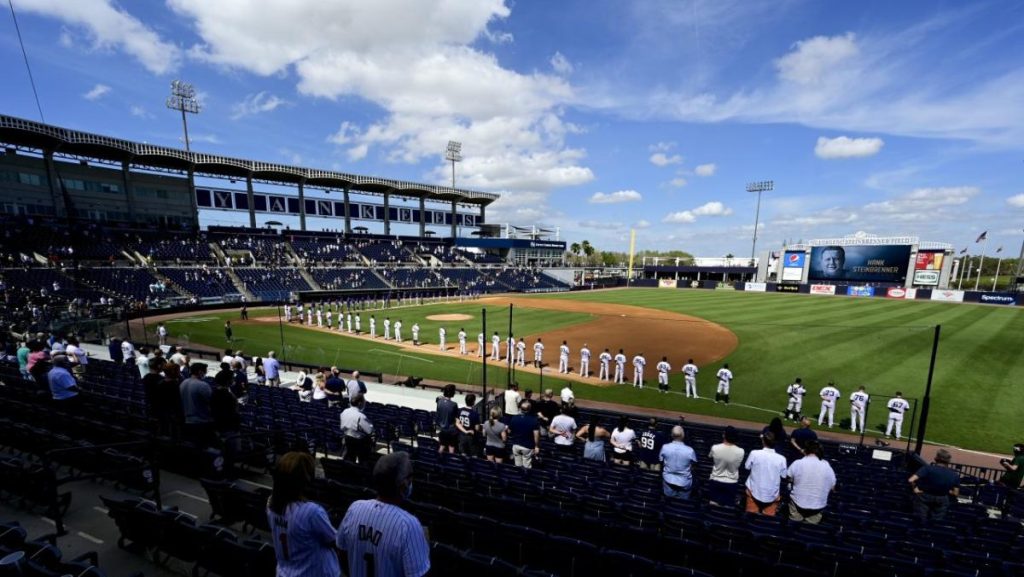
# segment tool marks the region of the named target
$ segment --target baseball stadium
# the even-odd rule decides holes
[[[761,193],[773,191],[773,181],[754,181],[758,216],[743,234],[751,258],[681,253],[643,251],[647,226],[628,226],[618,233],[629,248],[604,260],[579,258],[581,236],[536,218],[511,219],[501,203],[520,193],[455,180],[463,143],[449,140],[440,176],[419,181],[351,173],[337,163],[274,162],[194,149],[185,115],[200,112],[193,86],[174,80],[168,105],[184,121],[184,146],[152,144],[131,131],[85,130],[82,123],[57,123],[0,113],[0,282],[3,355],[0,374],[0,577],[81,575],[366,576],[484,574],[518,576],[1021,576],[1024,458],[1016,383],[1024,370],[1024,260],[986,252],[988,231],[977,237],[981,260],[914,217],[882,234],[839,230],[819,238],[777,241],[760,232]],[[712,212],[708,204],[662,221],[687,224]],[[650,157],[654,166],[676,165],[666,144]]]

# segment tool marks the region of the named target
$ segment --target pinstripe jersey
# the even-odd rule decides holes
[[[348,553],[348,577],[420,577],[430,570],[429,549],[422,527],[415,517],[397,506],[374,499],[356,501],[350,506],[338,530],[336,543],[338,548]]]
[[[273,541],[277,562],[277,577],[337,577],[340,570],[337,556],[331,546],[335,532],[323,507],[313,502],[294,502],[287,507],[284,515],[277,515],[268,508],[267,515],[273,535]]]

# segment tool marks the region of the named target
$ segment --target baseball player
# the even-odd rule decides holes
[[[478,334],[478,352],[477,356],[481,358],[486,354],[484,342],[485,342],[485,336],[483,332]]]
[[[375,340],[376,337],[376,323],[375,316],[371,315],[369,320],[370,332],[370,337]]]
[[[445,327],[439,327],[439,346],[441,351],[444,352],[446,351],[446,331]]]
[[[467,351],[466,340],[467,334],[464,328],[460,328],[458,335],[459,349],[459,355],[467,355]]]
[[[419,336],[420,328],[417,322],[414,322],[411,330],[413,343],[415,347],[419,345]]]
[[[624,371],[627,358],[621,348],[618,353],[613,357],[616,364],[615,370],[614,381],[615,384],[624,384]]]
[[[699,398],[697,392],[696,376],[699,372],[699,368],[694,363],[693,359],[688,359],[687,364],[681,369],[684,375],[685,387],[686,391],[685,392],[687,398],[691,397],[691,389],[693,398]]]
[[[304,324],[305,320],[305,311],[301,302],[297,306],[297,314],[299,321],[299,325]]]
[[[516,341],[513,335],[509,335],[506,341],[507,352],[506,357],[506,361],[510,367],[514,363],[515,357],[514,353],[516,345]]]
[[[734,376],[726,362],[715,375],[718,379],[718,384],[716,392],[716,404],[723,400],[725,404],[729,404],[730,400],[730,386]]]
[[[559,348],[559,374],[565,374],[569,373],[568,366],[570,350],[566,340],[562,344]]]
[[[390,340],[391,336],[391,323],[390,318],[386,316],[383,322],[384,330],[384,341]]]
[[[308,327],[312,327],[314,318],[313,307],[312,305],[307,307],[306,318],[306,323]]]
[[[323,327],[323,311],[321,307],[316,307],[316,321],[318,329]]]
[[[356,334],[361,334],[361,318],[360,313],[357,312],[354,317],[354,321],[355,329]]]
[[[671,367],[667,360],[667,357],[663,356],[662,360],[655,366],[658,372],[658,385],[660,393],[665,393],[669,390],[668,380]]]
[[[351,334],[354,332],[353,321],[353,316],[350,310],[346,315],[346,324],[347,332]]]
[[[612,359],[612,356],[607,348],[599,355],[599,378],[602,382],[610,379],[610,363]]]
[[[643,374],[644,368],[646,364],[646,360],[642,352],[632,358],[632,362],[634,369],[633,386],[642,389],[644,385]]]
[[[788,402],[787,407],[784,413],[785,418],[792,420],[799,421],[801,417],[802,404],[806,389],[802,384],[802,378],[796,378],[794,382],[787,387]]]
[[[284,312],[285,322],[286,324],[291,322],[292,314],[292,305],[289,304],[284,307]]]
[[[589,365],[591,354],[591,352],[586,343],[585,343],[580,351],[581,356],[580,369],[580,375],[584,377],[589,377]]]
[[[851,406],[851,431],[864,433],[865,414],[870,398],[865,391],[865,386],[860,386],[857,391],[852,394],[850,398]]]
[[[886,437],[891,438],[892,429],[895,428],[895,437],[898,441],[901,436],[903,418],[906,411],[910,409],[910,405],[906,400],[902,398],[902,393],[897,390],[896,396],[887,403],[887,407],[889,411],[889,417],[886,432]]]
[[[395,338],[396,342],[401,343],[402,341],[401,333],[402,323],[400,319],[395,321],[393,326],[394,330]]]
[[[326,316],[326,325],[329,330],[333,330],[333,311],[329,309],[328,309],[325,316]]]
[[[521,336],[516,345],[516,364],[519,366],[525,366],[526,349],[527,347],[524,340]]]
[[[491,360],[500,360],[500,345],[501,339],[497,331],[495,331],[491,339],[492,348],[491,355]]]
[[[822,402],[818,422],[819,426],[822,425],[827,412],[828,420],[828,426],[831,428],[834,424],[834,415],[836,402],[841,396],[840,391],[835,387],[833,382],[829,382],[827,386],[820,391],[820,395]]]
[[[539,337],[533,347],[534,355],[534,368],[542,368],[543,364],[542,360],[543,357],[544,346],[541,339]]]

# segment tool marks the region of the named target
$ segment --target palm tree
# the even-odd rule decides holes
[[[574,255],[575,259],[578,263],[580,253],[582,249],[580,243],[573,242],[569,248],[570,252]]]
[[[588,240],[584,240],[581,245],[581,249],[586,258],[589,265],[595,252],[594,247],[590,244]]]

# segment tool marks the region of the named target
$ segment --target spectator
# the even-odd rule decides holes
[[[518,383],[512,383],[509,388],[503,393],[504,405],[502,408],[505,414],[504,421],[506,424],[510,424],[511,419],[520,414],[520,404],[523,399],[520,394]]]
[[[557,417],[561,412],[561,405],[553,400],[553,390],[547,389],[542,396],[540,401],[534,404],[536,411],[535,411],[540,423],[542,436],[548,436],[549,427],[553,419]]]
[[[775,440],[775,449],[778,454],[785,455],[791,445],[789,441],[789,436],[786,432],[782,421],[779,417],[775,417],[770,422],[762,431],[762,433],[770,431],[773,435]]]
[[[663,446],[660,452],[660,459],[662,463],[663,493],[667,497],[688,500],[691,495],[693,483],[691,465],[697,461],[696,454],[692,448],[685,444],[684,439],[685,434],[682,426],[676,425],[672,430],[672,442]]]
[[[328,398],[326,387],[326,378],[324,372],[327,369],[322,369],[313,378],[312,401],[315,402],[326,403]]]
[[[118,364],[122,364],[126,360],[123,355],[123,352],[121,348],[121,340],[117,337],[112,337],[108,343],[108,353],[112,361]]]
[[[249,386],[248,376],[245,370],[244,365],[236,360],[236,361],[232,363],[232,370],[233,378],[231,386],[231,391],[234,396],[239,399],[244,399],[248,393],[248,384]]]
[[[561,402],[564,404],[574,404],[575,401],[575,397],[571,383],[567,383],[565,387],[560,391]]]
[[[430,570],[429,548],[423,528],[415,517],[400,506],[409,497],[412,490],[413,470],[409,455],[403,451],[384,455],[374,466],[372,479],[377,495],[376,499],[355,501],[348,509],[338,530],[336,542],[337,548],[345,553],[347,573],[350,577],[421,577]],[[374,571],[367,569],[367,559],[373,559]]]
[[[727,425],[723,433],[723,442],[712,446],[710,454],[713,464],[708,487],[709,500],[711,504],[732,507],[736,505],[736,490],[739,479],[739,469],[743,462],[745,451],[740,447],[736,445],[737,435],[736,428]]]
[[[934,521],[941,521],[945,516],[948,510],[950,502],[950,497],[956,498],[959,494],[959,473],[949,467],[951,460],[951,454],[945,449],[939,449],[936,454],[934,463],[922,467],[908,479],[914,493],[913,504],[914,513],[921,525],[927,525]]]
[[[267,384],[266,373],[264,364],[264,360],[259,357],[253,357],[253,368],[257,383],[257,384],[262,386]]]
[[[628,425],[628,418],[623,414],[619,419],[618,424],[611,434],[610,440],[613,448],[612,462],[616,464],[625,465],[631,464],[633,459],[633,444],[636,438],[635,432]]]
[[[482,428],[485,439],[485,456],[487,460],[501,464],[507,457],[506,443],[508,436],[507,425],[500,421],[501,411],[496,407],[490,409],[489,416],[490,418],[482,424]]]
[[[805,444],[804,457],[794,462],[787,471],[793,485],[790,495],[790,520],[818,524],[822,518],[822,512],[826,508],[829,494],[835,487],[836,477],[829,463],[823,459],[823,450],[818,440],[808,440]]]
[[[811,441],[817,441],[817,435],[811,428],[811,419],[807,417],[803,417],[800,422],[800,428],[793,431],[791,437],[791,445],[802,453],[806,452],[807,443]]]
[[[151,361],[148,355],[148,349],[145,347],[140,347],[137,352],[134,362],[139,371],[141,377],[149,373],[149,365]]]
[[[315,459],[307,453],[291,452],[282,456],[278,462],[273,475],[274,482],[273,491],[267,503],[267,514],[277,561],[277,577],[337,577],[340,573],[340,566],[334,549],[335,531],[324,508],[306,499],[306,489],[314,478]]]
[[[241,419],[238,408],[238,400],[230,390],[233,374],[229,369],[227,372],[228,380],[218,379],[215,387],[211,394],[210,403],[210,412],[216,431],[220,434],[222,439],[230,435],[239,433],[241,426]]]
[[[553,438],[554,444],[558,447],[562,447],[567,449],[571,449],[574,443],[577,424],[573,418],[567,414],[567,407],[563,406],[560,410],[560,414],[553,418],[549,428],[549,432]]]
[[[268,384],[275,387],[280,386],[280,364],[276,357],[275,351],[269,351],[266,359],[263,360],[263,365],[264,375]]]
[[[214,377],[214,382],[217,386],[221,386],[229,389],[234,380],[234,374],[231,369],[229,362],[221,362],[219,370]]]
[[[1003,485],[1011,489],[1016,489],[1020,487],[1022,479],[1024,479],[1024,443],[1018,443],[1013,446],[1013,459],[1000,459],[999,464],[1006,471],[1002,476],[999,482]]]
[[[435,425],[439,433],[439,452],[455,453],[458,442],[458,431],[455,425],[457,414],[459,410],[457,404],[451,399],[455,396],[456,388],[454,384],[447,384],[443,389],[443,393],[436,398]]]
[[[372,453],[374,442],[372,435],[374,430],[373,423],[364,415],[365,400],[358,398],[340,414],[340,426],[345,440],[345,459],[353,462],[366,463]]]
[[[331,373],[325,382],[325,388],[330,400],[340,400],[347,388],[344,381],[340,376],[340,370],[336,367],[331,367]]]
[[[367,387],[360,377],[359,371],[354,371],[352,374],[352,379],[347,382],[347,391],[350,403],[363,399],[368,391]]]
[[[479,411],[475,409],[476,395],[472,393],[465,395],[465,406],[459,410],[455,425],[459,433],[458,442],[458,449],[461,454],[472,455],[478,455],[479,451],[478,444],[478,440],[481,429]]]
[[[583,426],[577,433],[577,438],[585,439],[583,458],[589,460],[597,461],[606,463],[605,440],[610,439],[610,432],[601,426],[595,417],[595,420],[588,424]]]
[[[660,451],[663,445],[668,441],[665,434],[658,430],[657,418],[649,418],[648,427],[638,435],[637,448],[637,458],[645,467],[652,470],[656,470],[660,469]]]
[[[195,363],[189,366],[190,377],[182,382],[179,388],[184,418],[184,432],[187,439],[204,446],[211,446],[214,436],[214,425],[210,410],[211,387],[204,379],[207,373],[207,365],[203,363]]]
[[[52,368],[48,371],[47,376],[52,399],[57,402],[61,408],[71,408],[76,407],[79,401],[79,389],[77,381],[71,373],[72,364],[66,355],[58,354],[52,359]]]
[[[519,413],[512,418],[509,427],[509,436],[512,442],[512,450],[515,466],[527,469],[532,468],[532,462],[534,457],[539,454],[540,449],[539,440],[539,426],[537,418],[530,415],[530,401],[523,400],[517,408]]]
[[[28,365],[29,355],[31,352],[27,342],[22,342],[16,352],[16,356],[18,361],[20,374],[23,379],[31,379],[31,373],[29,372]]]
[[[751,451],[746,461],[745,467],[749,472],[746,484],[746,492],[747,498],[746,509],[747,513],[755,513],[770,516],[775,516],[780,500],[780,490],[781,480],[788,477],[786,458],[776,452],[774,448],[777,444],[774,434],[770,431],[762,432],[762,449]]]

